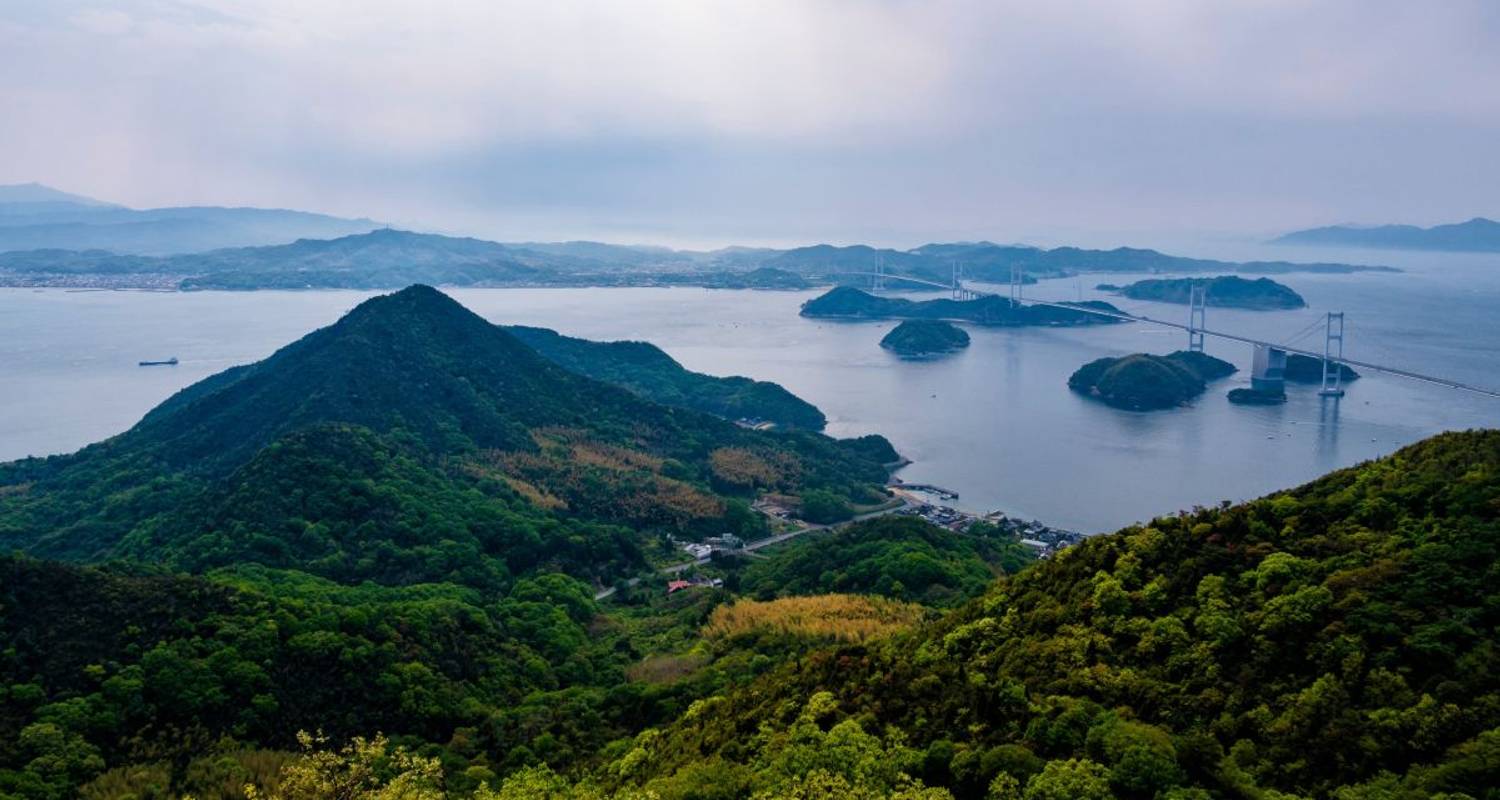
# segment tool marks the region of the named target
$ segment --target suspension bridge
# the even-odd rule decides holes
[[[1192,286],[1190,293],[1188,321],[1184,323],[1139,314],[1095,308],[1075,303],[1024,298],[1025,274],[1023,268],[1013,267],[1010,274],[1008,299],[1013,306],[1028,305],[1053,307],[1120,320],[1178,329],[1188,333],[1188,350],[1201,352],[1208,337],[1250,344],[1253,349],[1251,381],[1254,389],[1279,393],[1284,388],[1284,374],[1288,353],[1319,359],[1323,366],[1321,396],[1338,398],[1344,395],[1341,365],[1386,374],[1471,393],[1500,398],[1500,390],[1413,371],[1390,365],[1348,358],[1344,354],[1345,312],[1329,312],[1281,343],[1209,328],[1206,324],[1208,298],[1205,286]],[[950,283],[887,272],[881,260],[874,271],[849,271],[833,273],[833,277],[861,277],[870,279],[872,290],[885,290],[891,281],[947,291],[954,300],[971,300],[1002,295],[996,292],[978,290],[965,285],[962,265],[953,264]],[[1300,346],[1301,342],[1319,331],[1324,331],[1322,352]]]

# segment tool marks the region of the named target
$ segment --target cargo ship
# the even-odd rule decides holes
[[[175,356],[166,360],[145,360],[138,362],[138,365],[142,367],[151,366],[176,366],[179,362],[178,358]]]

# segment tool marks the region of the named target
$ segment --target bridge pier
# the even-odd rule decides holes
[[[1255,344],[1252,364],[1251,385],[1255,391],[1268,394],[1281,395],[1285,393],[1285,370],[1287,358],[1286,351],[1269,345]]]

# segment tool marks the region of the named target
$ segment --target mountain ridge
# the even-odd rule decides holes
[[[1290,232],[1272,240],[1273,244],[1337,246],[1467,252],[1500,252],[1500,222],[1477,216],[1464,222],[1443,224],[1424,228],[1407,224],[1389,224],[1369,226],[1358,226],[1346,224],[1327,226]]]

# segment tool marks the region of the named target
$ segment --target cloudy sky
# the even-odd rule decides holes
[[[867,0],[653,0],[504,2],[500,0],[0,0],[0,183],[34,181],[132,205],[211,204],[297,207],[506,239],[582,237],[687,244],[873,241],[909,245],[935,239],[1149,244],[1185,233],[1242,237],[1337,221],[1435,223],[1500,212],[1500,3],[1260,0],[1110,2]]]

